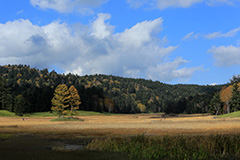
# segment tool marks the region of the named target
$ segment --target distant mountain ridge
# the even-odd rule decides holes
[[[49,72],[48,69],[38,70],[40,69],[32,68],[27,65],[7,65],[3,66],[0,66],[0,75],[6,82],[6,86],[10,88],[11,92],[13,96],[22,95],[26,99],[29,105],[29,112],[44,111],[49,111],[51,107],[51,99],[53,95],[53,92],[57,85],[63,83],[69,86],[74,85],[77,89],[81,98],[82,103],[80,109],[85,110],[89,110],[103,112],[129,113],[148,112],[186,113],[201,113],[208,112],[208,105],[214,93],[220,91],[223,86],[221,85],[212,86],[190,85],[185,85],[181,84],[175,85],[171,85],[151,80],[127,78],[109,75],[92,75],[80,76],[69,73],[70,74],[59,74],[54,71]]]

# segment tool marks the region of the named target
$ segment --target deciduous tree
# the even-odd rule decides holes
[[[229,86],[225,88],[223,88],[220,92],[220,98],[222,102],[224,102],[227,108],[227,113],[230,113],[230,103],[232,95],[232,90],[233,86],[231,86],[233,85]]]

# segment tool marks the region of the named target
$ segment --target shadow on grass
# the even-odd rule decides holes
[[[0,141],[0,159],[7,160],[107,160],[111,159],[116,160],[126,160],[131,159],[125,154],[115,153],[109,152],[93,151],[89,151],[82,148],[78,149],[73,147],[78,145],[72,145],[70,144],[75,142],[75,144],[81,143],[81,139],[79,140],[72,139],[69,145],[66,145],[67,141],[60,139],[51,139],[37,136],[29,135],[23,135],[13,136],[7,135],[7,138],[2,138]],[[62,147],[64,143],[66,147]]]

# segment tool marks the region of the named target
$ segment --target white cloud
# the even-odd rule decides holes
[[[25,12],[23,11],[25,10],[20,10],[15,14],[19,15]]]
[[[188,62],[180,57],[171,62],[165,62],[165,59],[179,46],[164,46],[165,37],[159,39],[159,33],[162,29],[162,24],[163,20],[160,18],[154,20],[141,22],[122,32],[114,34],[112,26],[104,21],[110,20],[110,15],[106,14],[99,14],[97,20],[88,25],[77,24],[71,28],[67,24],[56,21],[44,26],[33,25],[29,20],[21,20],[11,21],[4,24],[0,24],[0,64],[29,64],[30,66],[42,68],[55,66],[67,72],[72,72],[80,75],[101,73],[102,74],[109,74],[132,77],[142,77],[169,82],[175,79],[188,79],[198,68],[191,68],[181,67]]]
[[[212,53],[215,60],[215,64],[218,66],[225,66],[240,65],[240,47],[236,47],[231,45],[229,46],[220,46],[218,47],[214,46],[210,49],[207,51],[210,53]]]
[[[43,9],[52,9],[57,11],[61,13],[69,13],[74,11],[74,10],[83,14],[93,13],[92,8],[98,7],[104,3],[108,1],[106,0],[30,0],[31,4],[35,7],[37,7]]]
[[[199,34],[194,34],[194,32],[191,32],[189,33],[181,39],[184,40],[195,39],[199,39],[197,38],[201,35]]]
[[[205,3],[207,3],[207,5],[212,6],[217,6],[226,4],[227,5],[234,6],[235,4],[235,0],[209,0]]]
[[[127,0],[127,2],[130,6],[134,8],[138,8],[144,6],[149,6],[153,8],[161,9],[162,10],[168,8],[187,8],[199,3],[204,3],[210,6],[228,5],[234,6],[235,4],[239,2],[239,0]]]
[[[156,0],[157,6],[160,9],[165,9],[170,7],[174,7],[187,8],[191,6],[196,3],[202,2],[202,0]]]
[[[110,25],[105,23],[105,21],[110,19],[111,17],[111,15],[110,14],[106,14],[100,13],[99,15],[98,13],[98,18],[93,22],[91,27],[92,29],[91,35],[97,38],[102,39],[109,37],[111,35],[114,28],[114,27]]]
[[[210,86],[214,86],[218,85],[218,83],[211,83]]]
[[[165,62],[149,68],[147,72],[148,72],[147,76],[148,78],[156,80],[156,79],[160,79],[164,81],[170,81],[173,79],[179,78],[182,80],[187,80],[192,77],[193,73],[197,70],[201,70],[201,68],[199,67],[189,68],[183,67],[185,68],[178,68],[185,64],[189,62],[180,58],[176,58],[174,61],[170,62]]]
[[[207,35],[204,36],[209,39],[218,38],[225,37],[225,38],[229,37],[233,37],[237,35],[237,34],[240,30],[240,27],[236,28],[226,33],[218,32],[211,33]]]
[[[207,34],[203,34],[191,32],[187,34],[187,35],[182,38],[182,40],[197,39],[201,37],[204,37],[208,39],[220,38],[224,38],[235,37],[238,33],[239,31],[240,33],[240,27],[233,29],[225,33],[220,32],[222,31],[216,32],[215,32]]]
[[[145,44],[151,43],[154,42],[155,39],[154,34],[155,34],[159,33],[162,28],[162,22],[163,22],[162,18],[159,18],[152,21],[144,21],[140,23],[137,23],[136,25],[129,29],[126,29],[123,33],[117,34],[116,33],[116,37],[123,45],[128,46],[132,46],[139,47],[144,45]]]

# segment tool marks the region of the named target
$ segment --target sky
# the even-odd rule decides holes
[[[15,64],[24,64],[41,69],[47,68],[62,73],[72,73],[80,75],[105,74],[125,77],[151,79],[170,84],[194,84],[205,85],[226,84],[233,75],[238,75],[240,71],[240,0],[126,0],[6,0],[0,0],[0,65]]]

